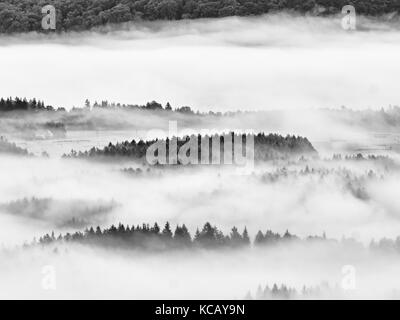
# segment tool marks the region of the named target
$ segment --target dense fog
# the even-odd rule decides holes
[[[253,298],[259,285],[286,284],[301,291],[303,286],[314,287],[328,283],[330,289],[309,298],[398,298],[399,281],[397,275],[400,260],[395,256],[373,255],[351,251],[347,252],[328,247],[312,246],[307,248],[294,246],[285,248],[254,250],[250,252],[223,252],[171,253],[156,255],[144,255],[135,252],[107,251],[74,246],[67,248],[59,248],[57,253],[38,251],[21,252],[13,255],[8,255],[2,264],[0,277],[2,284],[1,298],[54,298],[161,299],[169,298],[174,299],[244,299],[250,290]],[[356,290],[344,290],[341,285],[347,275],[342,268],[349,264],[355,266]]]
[[[1,216],[1,241],[6,251],[2,252],[4,287],[3,295],[51,297],[58,298],[62,297],[185,298],[243,298],[249,290],[255,290],[258,285],[281,283],[301,289],[303,285],[315,286],[327,281],[332,287],[341,285],[343,265],[353,265],[360,274],[357,290],[349,292],[326,292],[334,296],[345,294],[363,297],[392,295],[396,287],[394,270],[399,262],[398,253],[372,253],[359,249],[331,247],[327,245],[286,245],[270,248],[249,249],[244,251],[216,251],[147,253],[127,250],[115,250],[68,244],[22,249],[21,245],[52,231],[56,234],[98,225],[104,227],[121,222],[131,225],[168,221],[173,225],[186,223],[192,236],[207,220],[227,234],[236,225],[241,231],[246,225],[252,241],[258,230],[271,230],[282,233],[287,229],[300,237],[325,233],[330,238],[352,237],[367,247],[371,240],[387,237],[394,239],[399,235],[399,204],[396,200],[400,164],[386,160],[312,160],[289,164],[285,162],[259,165],[251,176],[242,175],[233,169],[194,168],[155,170],[138,177],[119,170],[136,163],[98,163],[85,160],[71,160],[55,158],[28,158],[1,156],[1,177],[0,190],[2,195]],[[48,265],[54,266],[57,274],[57,291],[42,290],[42,268]],[[29,216],[29,206],[35,206],[35,199],[52,199],[39,216]],[[370,290],[377,284],[376,272],[383,275],[378,293]],[[10,203],[26,198],[29,205],[10,206]],[[211,297],[205,279],[211,279],[214,287]],[[315,173],[299,174],[308,167]],[[68,224],[73,218],[81,220],[76,224]],[[227,274],[226,265],[233,266]],[[105,280],[97,285],[99,277]]]
[[[49,36],[32,34],[0,37],[0,96],[37,97],[56,107],[82,107],[85,99],[140,105],[153,100],[176,107],[187,106],[203,112],[213,111],[258,110],[262,112],[218,115],[159,111],[109,109],[72,112],[43,111],[0,114],[0,134],[15,144],[0,150],[0,298],[160,298],[241,299],[249,295],[256,298],[258,286],[286,285],[295,288],[322,286],[322,290],[307,296],[315,298],[399,298],[400,279],[397,275],[400,264],[399,239],[395,242],[397,250],[370,250],[370,241],[400,237],[400,167],[398,131],[400,118],[398,114],[396,86],[399,72],[400,32],[397,25],[360,18],[358,32],[347,33],[340,27],[340,18],[296,17],[283,14],[251,18],[230,18],[210,20],[129,24],[102,32],[71,33]],[[232,166],[187,166],[169,167],[147,166],[133,158],[85,159],[66,159],[61,156],[73,150],[83,151],[127,140],[162,138],[168,135],[169,121],[176,121],[180,136],[187,129],[220,133],[234,130],[307,136],[319,155],[314,157],[283,158],[255,163],[254,171],[245,173]],[[57,242],[46,245],[35,241],[46,234],[64,234],[97,227],[106,228],[121,223],[130,225],[155,224],[186,225],[192,237],[207,221],[227,235],[235,225],[240,230],[247,228],[252,244],[258,231],[290,232],[301,238],[312,236],[335,239],[339,242],[290,242],[268,247],[251,246],[236,250],[217,249],[175,250],[159,252],[103,247],[81,243]],[[353,268],[356,284],[350,289],[342,283],[347,279],[346,266]],[[62,123],[63,133],[57,137],[45,124]]]
[[[397,104],[396,85],[400,44],[398,25],[358,18],[358,31],[349,33],[341,28],[341,18],[294,17],[289,15],[280,14],[251,18],[231,18],[211,20],[148,23],[129,25],[107,33],[71,33],[52,37],[30,34],[16,37],[4,36],[0,40],[0,46],[2,76],[0,83],[2,95],[13,96],[39,97],[50,104],[66,107],[82,106],[87,97],[92,101],[104,99],[124,103],[143,103],[154,100],[178,106],[188,105],[201,110],[269,109],[339,107],[343,105],[353,108],[378,108]]]

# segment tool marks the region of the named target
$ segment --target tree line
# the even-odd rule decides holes
[[[60,108],[56,108],[50,105],[45,105],[44,101],[38,100],[35,98],[31,99],[16,97],[7,97],[6,99],[2,98],[0,100],[0,112],[15,111],[59,111],[66,112],[65,108],[61,107]],[[158,110],[173,111],[171,106],[168,102],[164,108],[160,103],[153,101],[149,102],[144,105],[129,105],[117,103],[110,103],[105,100],[100,102],[99,104],[96,100],[92,105],[87,98],[83,108],[77,108],[75,107],[71,109],[72,112],[77,111],[88,111],[100,109],[112,109],[135,110],[137,109],[154,111]],[[178,112],[189,113],[194,113],[190,107],[182,107],[181,108],[177,108],[174,110]]]
[[[85,108],[83,109],[90,110],[96,110],[100,109],[113,110],[124,110],[128,111],[137,110],[160,111],[165,111],[169,112],[173,111],[186,114],[194,114],[195,112],[188,106],[178,107],[174,109],[168,101],[165,106],[158,102],[153,100],[143,105],[121,104],[122,103],[109,102],[106,100],[101,101],[100,103],[96,101],[92,104],[87,98],[85,102]]]
[[[11,215],[43,221],[50,219],[57,227],[64,228],[68,227],[75,228],[83,228],[92,224],[88,221],[100,221],[117,206],[117,203],[113,201],[107,202],[97,201],[92,203],[88,202],[73,201],[66,203],[62,201],[58,201],[52,198],[39,198],[35,197],[29,198],[24,198],[4,203],[0,203],[0,211],[3,211]],[[65,214],[65,210],[75,215],[71,217],[69,214]],[[59,215],[54,214],[55,209]],[[58,209],[61,208],[66,208],[68,205],[68,209]]]
[[[72,107],[69,113],[84,113],[94,111],[108,110],[115,111],[140,111],[163,112],[165,113],[174,112],[187,115],[209,115],[213,116],[232,115],[236,113],[242,113],[241,111],[233,112],[224,112],[226,113],[210,111],[206,113],[197,111],[195,112],[190,106],[172,107],[168,101],[164,106],[160,103],[154,100],[142,105],[134,104],[126,104],[111,102],[104,100],[92,103],[87,99],[86,99],[83,107]],[[9,97],[0,99],[0,112],[25,111],[48,111],[67,112],[64,107],[59,107],[57,108],[51,105],[45,105],[44,101],[39,100],[35,98],[31,99],[16,97],[15,98]]]
[[[279,285],[275,283],[271,286],[266,285],[263,289],[261,285],[258,286],[257,290],[253,296],[249,290],[245,298],[247,300],[280,300],[303,299],[312,299],[328,297],[334,296],[338,297],[343,294],[343,290],[338,286],[332,287],[327,283],[324,282],[319,285],[312,287],[307,287],[304,285],[301,290],[288,286],[284,284]]]
[[[11,97],[6,99],[2,98],[0,100],[0,112],[19,111],[54,111],[54,108],[51,106],[45,106],[44,102],[39,100],[33,99],[28,100],[25,98],[18,98],[20,97],[12,98]]]
[[[10,154],[17,155],[27,156],[31,156],[32,154],[29,153],[28,150],[23,148],[19,147],[14,143],[9,142],[7,139],[1,136],[0,137],[0,153]]]
[[[144,20],[172,20],[256,15],[285,10],[295,11],[302,14],[306,13],[327,15],[340,13],[343,6],[349,4],[355,6],[360,14],[375,16],[399,11],[400,5],[400,0],[373,1],[369,0],[277,0],[38,0],[3,0],[0,4],[0,33],[11,33],[35,31],[42,31],[41,24],[43,16],[41,10],[45,5],[53,5],[56,9],[57,31],[79,31],[110,24]]]
[[[263,173],[260,178],[263,183],[272,184],[279,182],[283,180],[294,179],[310,176],[314,176],[321,181],[334,177],[342,181],[344,189],[349,191],[353,196],[361,200],[370,200],[370,195],[364,186],[371,181],[382,181],[385,179],[385,175],[372,170],[371,169],[362,174],[355,173],[351,170],[344,167],[334,168],[310,168],[307,164],[304,169],[299,170],[295,169],[290,170],[285,167],[279,168],[274,171],[271,171]],[[387,171],[388,167],[384,167]]]
[[[231,141],[242,141],[244,146],[250,135],[254,140],[254,151],[256,160],[268,160],[291,155],[312,153],[316,155],[316,151],[307,138],[299,136],[290,135],[284,136],[277,134],[269,134],[261,133],[249,135],[232,132],[226,135],[215,134],[212,136],[204,136],[199,134],[196,138],[198,143],[198,158],[200,164],[202,148],[202,141],[207,138],[209,148],[208,153],[211,159],[215,156],[212,154],[213,148],[213,143],[219,139],[221,160],[223,158],[225,138]],[[191,137],[187,136],[179,139],[175,137],[171,139],[158,139],[146,141],[140,140],[126,141],[114,144],[110,142],[108,146],[101,148],[94,147],[89,150],[76,152],[78,151],[73,150],[68,154],[63,155],[64,158],[92,158],[131,157],[144,160],[149,147],[161,141],[165,143],[166,153],[169,154],[171,144],[173,139],[177,139],[177,147],[178,151],[186,144],[190,141]],[[236,148],[232,148],[232,155]]]
[[[282,244],[295,243],[330,243],[352,248],[367,249],[377,252],[391,252],[400,253],[400,236],[394,239],[383,238],[379,240],[372,240],[367,247],[353,238],[347,238],[343,237],[339,240],[327,238],[325,232],[321,235],[310,235],[303,238],[291,233],[287,230],[282,234],[268,230],[266,232],[258,231],[252,242],[246,226],[241,233],[236,227],[233,227],[227,236],[217,227],[208,222],[204,224],[202,229],[197,228],[193,238],[185,224],[179,225],[173,230],[169,222],[166,223],[162,229],[157,222],[152,226],[145,224],[134,226],[125,225],[120,222],[118,226],[112,225],[108,228],[94,227],[87,228],[83,231],[78,231],[71,233],[59,234],[57,237],[54,232],[47,234],[32,242],[31,246],[67,243],[75,243],[105,247],[132,249],[141,249],[161,251],[172,249],[198,248],[209,249],[227,249],[231,248],[235,249],[255,247],[271,247]]]
[[[68,113],[74,114],[85,114],[92,111],[94,112],[103,110],[108,111],[144,111],[157,112],[167,115],[172,112],[186,115],[203,116],[212,116],[219,117],[223,116],[230,117],[237,115],[256,114],[264,115],[267,111],[229,111],[223,112],[215,111],[201,112],[197,110],[193,110],[190,106],[172,106],[168,101],[164,106],[160,103],[153,100],[142,105],[136,104],[130,104],[111,102],[104,100],[91,102],[87,98],[82,107],[72,107]],[[331,113],[335,117],[342,115],[339,119],[345,123],[353,126],[355,121],[361,125],[372,124],[379,122],[383,122],[385,126],[398,127],[400,122],[400,107],[396,106],[392,106],[378,111],[352,110],[342,106],[339,114],[337,110],[324,109],[325,112]],[[7,111],[17,111],[21,110],[26,111],[57,111],[62,113],[68,111],[63,107],[57,107],[46,104],[39,99],[35,98],[31,99],[16,97],[8,97],[6,98],[0,98],[0,112]]]
[[[246,227],[241,234],[235,226],[229,235],[225,235],[217,227],[213,226],[209,223],[205,224],[201,231],[197,229],[193,239],[185,224],[181,225],[177,225],[173,232],[168,221],[162,229],[157,222],[152,226],[146,224],[136,226],[132,226],[121,224],[102,229],[99,226],[95,228],[86,228],[84,232],[67,233],[64,235],[55,236],[54,232],[47,234],[32,243],[43,245],[62,242],[75,242],[85,244],[89,244],[107,246],[117,246],[131,248],[153,249],[158,250],[176,248],[189,248],[195,246],[205,248],[225,248],[229,247],[236,248],[251,245]]]

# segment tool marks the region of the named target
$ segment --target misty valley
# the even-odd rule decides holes
[[[396,151],[390,149],[373,152],[354,147],[332,149],[331,155],[319,151],[307,137],[254,132],[254,165],[250,171],[242,171],[240,165],[223,163],[227,139],[246,129],[230,125],[232,121],[243,124],[261,117],[269,118],[269,112],[229,113],[194,113],[189,107],[183,111],[153,102],[143,106],[88,105],[68,111],[50,107],[35,108],[35,100],[9,99],[0,103],[10,107],[0,112],[2,135],[0,142],[1,181],[1,279],[6,288],[1,294],[28,297],[36,296],[57,298],[86,297],[155,298],[167,295],[173,298],[202,298],[210,294],[202,280],[210,279],[217,285],[212,294],[213,298],[252,299],[307,299],[381,297],[395,298],[399,296],[394,267],[400,264],[400,239],[397,194],[400,165]],[[166,150],[170,154],[171,137],[161,137],[145,140],[133,130],[116,130],[122,118],[127,129],[139,119],[152,118],[158,120],[141,126],[158,124],[159,130],[177,117],[185,129],[195,122],[213,122],[216,137],[222,152],[219,164],[146,163],[146,151],[156,142],[167,141]],[[57,276],[57,290],[43,290],[43,281],[48,275],[41,269],[52,265]],[[348,274],[342,270],[347,265],[356,276],[357,290],[345,286]],[[189,142],[189,137],[177,132],[177,152]],[[201,159],[204,147],[197,141],[196,156]],[[101,144],[94,133],[102,131],[101,139],[116,141]],[[330,111],[325,112],[326,121],[335,124]],[[154,283],[142,282],[149,277],[157,277]],[[351,120],[365,126],[356,114]],[[376,112],[367,116],[380,118],[383,114]],[[249,138],[248,134],[240,137],[243,144]],[[69,138],[78,135],[85,143]],[[96,286],[96,292],[87,291],[90,286]],[[342,110],[339,118],[344,117],[348,110]],[[211,157],[213,140],[209,137]],[[225,128],[231,128],[236,132],[227,133]],[[37,134],[46,128],[46,135]],[[189,283],[193,290],[189,290],[184,283]],[[398,125],[395,121],[392,125],[394,131]],[[373,290],[379,281],[379,290]]]
[[[77,5],[90,22],[61,15],[62,30],[41,33],[36,5],[0,4],[0,51],[0,299],[246,299],[250,300],[335,299],[400,299],[400,108],[398,102],[400,27],[397,15],[390,15],[393,2],[371,8],[365,3],[355,32],[342,30],[340,10],[334,6],[324,9],[324,0],[296,6],[290,1],[285,4],[296,11],[280,12],[284,2],[258,1],[255,7],[240,1],[222,5],[171,0],[156,6],[156,1],[110,1],[99,6],[97,0],[60,7],[71,13]],[[5,19],[20,9],[19,19]],[[268,14],[253,17],[253,12]],[[29,15],[30,6],[37,11]]]

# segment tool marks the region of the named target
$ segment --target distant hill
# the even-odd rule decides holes
[[[108,214],[118,205],[114,202],[98,201],[93,202],[82,200],[70,200],[64,201],[51,198],[37,198],[33,197],[20,199],[6,203],[0,203],[0,210],[14,216],[36,220],[49,223],[59,228],[66,228],[70,227],[79,228],[84,227],[89,225],[89,221],[94,221],[103,222]]]
[[[20,155],[27,156],[31,155],[27,150],[19,147],[14,143],[9,142],[8,140],[3,137],[0,137],[0,154],[5,154]]]
[[[44,5],[52,5],[56,8],[57,16],[57,31],[80,31],[106,25],[133,21],[172,20],[225,17],[230,16],[245,16],[258,15],[285,10],[295,11],[302,14],[306,13],[318,15],[327,15],[340,13],[343,6],[350,4],[355,6],[359,14],[375,16],[396,12],[400,10],[400,0],[373,1],[369,0],[355,0],[351,1],[343,0],[251,0],[119,0],[52,0],[44,2],[32,0],[3,0],[0,4],[0,33],[17,33],[35,31],[43,31],[41,27],[42,15],[41,10]]]
[[[199,164],[201,161],[202,152],[201,140],[205,139],[209,139],[209,149],[208,151],[210,162],[217,156],[213,152],[214,141],[219,141],[220,145],[220,150],[219,154],[222,164],[224,155],[224,143],[227,138],[231,141],[242,141],[243,145],[242,155],[244,152],[247,141],[250,137],[254,139],[254,159],[257,161],[263,161],[286,158],[292,156],[311,154],[318,154],[307,138],[287,135],[286,137],[276,134],[272,134],[266,135],[263,133],[249,135],[233,133],[223,135],[203,136],[199,135],[194,137],[198,138],[198,154]],[[149,147],[157,143],[165,143],[167,155],[170,151],[171,139],[164,140],[138,141],[132,140],[114,144],[111,143],[102,149],[93,147],[92,149],[82,152],[77,152],[73,150],[68,155],[64,155],[64,158],[84,158],[91,159],[130,158],[144,161],[146,158],[146,154]],[[177,145],[178,153],[182,147],[189,142],[191,137],[187,136],[178,140]],[[235,148],[231,146],[232,154],[234,157]]]

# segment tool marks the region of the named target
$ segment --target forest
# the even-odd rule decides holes
[[[93,227],[87,228],[83,231],[56,235],[52,232],[34,240],[29,244],[25,243],[25,247],[41,245],[42,246],[53,244],[70,243],[99,246],[108,248],[139,249],[161,251],[176,249],[191,249],[196,248],[212,250],[233,248],[232,249],[256,247],[266,247],[292,243],[328,243],[349,248],[366,249],[376,252],[400,253],[400,235],[395,240],[384,238],[377,241],[372,240],[367,248],[360,242],[352,238],[343,237],[339,240],[327,238],[325,232],[321,235],[309,235],[304,238],[292,234],[287,230],[282,234],[268,230],[266,232],[258,231],[253,242],[246,227],[241,233],[236,227],[232,228],[230,234],[226,235],[217,227],[208,222],[204,224],[202,229],[197,228],[193,238],[185,224],[177,225],[174,231],[168,221],[162,229],[157,222],[152,226],[145,224],[134,226],[125,225],[120,222],[118,226],[112,225],[108,228]]]
[[[284,284],[279,285],[275,282],[271,287],[267,285],[263,288],[260,284],[257,289],[257,290],[253,296],[250,291],[245,297],[245,299],[250,300],[275,300],[273,299],[281,300],[304,299],[308,299],[323,298],[330,295],[342,293],[342,289],[338,286],[332,287],[327,283],[323,283],[320,285],[312,287],[303,286],[300,291],[295,288],[288,286]]]
[[[155,111],[176,112],[184,114],[194,114],[196,113],[188,106],[177,107],[173,109],[170,103],[166,103],[165,107],[160,103],[154,100],[143,105],[126,104],[116,103],[111,103],[106,100],[101,101],[100,103],[96,101],[92,104],[87,98],[82,108],[73,107],[70,113],[76,113],[87,112],[99,110],[136,111]],[[64,113],[67,110],[63,107],[56,108],[50,105],[45,105],[44,101],[38,100],[35,98],[31,99],[16,97],[0,98],[0,112],[4,114],[6,112],[28,111],[32,112],[47,111],[56,111]],[[220,113],[215,113],[211,111],[207,115],[223,115]],[[198,111],[196,114],[201,115]]]
[[[65,108],[62,107],[56,108],[50,105],[45,105],[44,101],[39,100],[35,98],[31,99],[16,97],[10,97],[6,98],[0,98],[0,112],[27,111],[55,111],[66,112]],[[73,108],[72,111],[87,111],[99,109],[117,109],[130,110],[139,109],[155,111],[156,110],[162,110],[171,111],[172,109],[168,102],[164,109],[161,104],[155,101],[149,102],[143,106],[135,105],[131,105],[111,103],[107,101],[101,101],[101,103],[95,102],[92,105],[88,99],[85,102],[84,108]],[[175,110],[178,111],[193,113],[189,107],[182,107]]]
[[[0,154],[10,154],[14,155],[31,156],[31,154],[26,149],[18,147],[15,143],[12,143],[10,142],[5,138],[1,136],[0,137]]]
[[[0,33],[15,33],[35,31],[42,31],[41,26],[42,16],[41,9],[46,5],[53,5],[56,9],[57,31],[79,31],[109,24],[146,20],[172,20],[256,15],[285,10],[293,11],[304,14],[305,13],[327,15],[340,13],[344,5],[354,5],[359,14],[374,16],[396,12],[400,10],[400,0],[373,1],[369,0],[354,0],[350,1],[342,0],[222,0],[88,0],[5,0],[0,3]]]
[[[98,200],[93,202],[85,200],[77,200],[63,201],[51,198],[40,198],[34,197],[30,198],[24,198],[2,203],[0,203],[0,210],[14,217],[19,218],[31,219],[33,221],[46,222],[59,228],[83,228],[91,225],[94,221],[103,222],[105,217],[117,207],[117,203],[113,201],[108,201]]]
[[[154,100],[143,104],[118,103],[105,100],[91,102],[87,98],[81,107],[73,107],[68,110],[62,106],[50,105],[39,99],[33,98],[29,99],[20,97],[9,98],[0,98],[0,120],[13,121],[7,125],[13,127],[18,131],[31,131],[38,128],[48,130],[60,137],[65,136],[67,130],[119,129],[130,128],[135,124],[135,115],[152,115],[163,119],[167,118],[173,120],[182,121],[193,127],[193,123],[199,124],[200,128],[204,128],[209,120],[216,120],[227,121],[237,119],[251,128],[253,122],[258,122],[272,126],[285,116],[285,112],[275,111],[202,111],[196,110],[189,106],[173,106],[168,102],[164,105]],[[397,131],[400,126],[400,106],[394,106],[373,110],[353,110],[343,106],[339,109],[320,109],[316,112],[324,118],[335,123],[343,124],[352,128],[356,126],[375,131]],[[123,115],[123,117],[114,117],[109,114],[117,115]],[[6,122],[3,129],[7,128]],[[42,119],[41,116],[49,116]],[[285,127],[286,132],[290,129]]]
[[[231,141],[241,141],[245,144],[250,135],[254,140],[254,146],[255,160],[264,161],[273,159],[284,158],[294,155],[308,154],[317,155],[316,151],[308,139],[304,137],[287,135],[286,137],[276,134],[270,134],[260,133],[251,135],[239,134],[232,132],[225,135],[204,136],[200,135],[197,136],[198,148],[198,155],[199,163],[201,162],[202,142],[204,139],[208,139],[210,163],[215,163],[211,160],[217,155],[213,155],[213,143],[219,139],[221,155],[224,151],[224,142],[227,137]],[[173,140],[176,139],[177,147],[177,153],[187,143],[190,141],[191,137],[187,136],[180,139],[175,138],[163,140],[137,141],[135,140],[113,144],[111,143],[102,149],[94,147],[84,152],[72,150],[69,154],[63,154],[64,158],[89,158],[113,159],[117,157],[125,158],[130,157],[136,159],[144,160],[148,148],[154,144],[161,141],[165,143],[168,155]],[[235,150],[231,145],[233,155]]]
[[[71,115],[82,114],[99,111],[142,111],[159,112],[161,115],[174,113],[186,115],[206,116],[213,116],[217,117],[226,116],[232,116],[236,114],[249,113],[249,111],[244,112],[240,111],[232,112],[230,111],[226,112],[210,111],[206,112],[194,111],[190,106],[172,107],[168,101],[164,106],[160,103],[156,101],[150,101],[142,105],[134,104],[127,104],[111,102],[104,100],[98,102],[96,101],[92,103],[87,99],[85,101],[83,107],[72,107],[69,112],[63,107],[55,107],[51,105],[45,105],[44,101],[39,100],[35,98],[31,99],[16,97],[0,98],[0,115],[3,116],[17,112],[49,112],[53,113],[55,111],[61,114],[73,114]]]
[[[1,98],[0,101],[0,112],[19,111],[54,111],[54,108],[51,106],[45,106],[44,102],[39,100],[33,99],[28,100],[25,98],[21,98],[17,97],[15,98],[5,98],[7,99]]]

